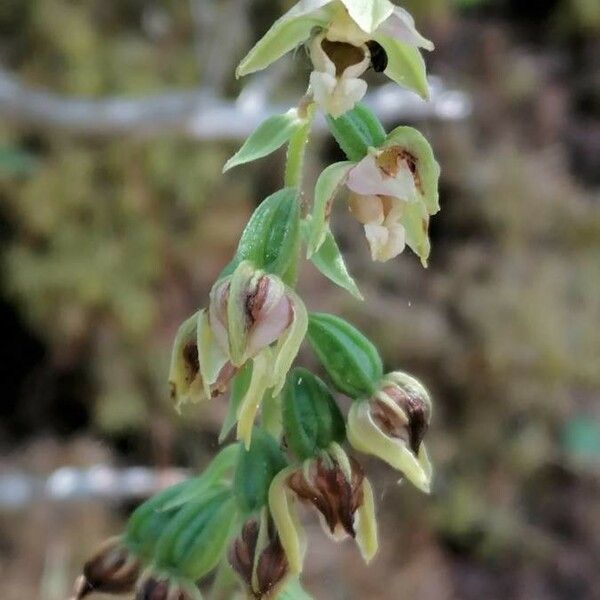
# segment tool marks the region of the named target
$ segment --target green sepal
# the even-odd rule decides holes
[[[337,389],[352,398],[369,397],[374,393],[383,375],[383,366],[379,353],[373,344],[361,332],[344,320],[334,315],[322,313],[311,313],[309,317],[308,336],[309,343]]]
[[[384,146],[400,146],[415,158],[418,179],[421,185],[417,185],[417,193],[424,204],[429,215],[435,214],[440,210],[438,185],[439,187],[440,167],[436,160],[431,146],[422,133],[412,127],[400,126],[390,132],[385,141]]]
[[[326,277],[335,284],[349,292],[353,296],[361,301],[364,299],[354,279],[350,274],[334,237],[331,231],[327,229],[322,242],[317,251],[311,254],[310,259],[314,266]],[[304,239],[307,243],[310,232],[310,217],[302,222],[302,230]]]
[[[386,76],[399,85],[410,90],[415,92],[425,100],[429,99],[429,87],[427,79],[426,68],[425,62],[419,49],[398,40],[390,36],[380,34],[376,34],[373,39],[380,44],[384,49],[386,53],[388,61],[387,67],[384,72]]]
[[[331,393],[323,381],[304,368],[297,368],[289,373],[282,395],[283,403],[283,423],[287,443],[298,459],[305,460],[313,457],[321,450],[327,449],[332,442],[342,443],[345,438],[345,425],[343,417]]]
[[[294,108],[283,114],[271,116],[261,123],[251,134],[238,151],[228,160],[223,169],[223,173],[237,166],[251,162],[269,155],[278,149],[291,139],[295,132],[305,124],[305,120],[298,117],[298,110]]]
[[[227,414],[223,422],[219,437],[219,443],[223,442],[229,434],[237,422],[239,408],[248,390],[252,376],[253,365],[252,361],[247,361],[234,377],[231,384],[231,389]]]
[[[255,512],[267,503],[268,491],[272,480],[281,470],[287,466],[287,461],[277,441],[270,435],[260,428],[253,428],[250,447],[247,451],[244,446],[240,444],[238,463],[234,478],[234,491],[238,506],[244,515]]]
[[[366,156],[370,147],[378,147],[385,141],[385,131],[379,120],[373,112],[361,103],[354,108],[338,118],[327,116],[327,121],[330,131],[340,147],[350,161],[358,162]]]
[[[241,261],[248,260],[257,268],[278,276],[286,283],[293,284],[295,277],[295,268],[299,251],[300,237],[300,210],[297,190],[293,188],[284,188],[265,199],[255,211],[245,228],[240,240],[233,263],[225,269],[232,272]],[[220,275],[223,277],[226,271]]]

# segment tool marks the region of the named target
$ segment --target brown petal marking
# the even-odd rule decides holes
[[[256,592],[256,597],[261,598],[269,593],[283,580],[287,573],[288,569],[288,561],[280,541],[279,536],[275,533],[267,546],[262,552],[257,565],[257,575],[259,588]]]
[[[235,540],[229,548],[228,559],[232,567],[241,577],[256,599],[260,599],[272,592],[286,575],[288,568],[288,563],[277,532],[271,519],[269,519],[268,528],[269,543],[262,551],[258,559],[257,568],[258,589],[252,589],[252,576],[255,559],[256,548],[259,532],[259,524],[253,519],[244,524],[240,537]]]
[[[263,276],[259,280],[255,290],[248,295],[246,302],[246,310],[251,324],[257,321],[263,308],[268,295],[270,284],[269,276]]]
[[[100,549],[97,554],[84,565],[83,574],[76,582],[75,597],[78,600],[95,591],[110,594],[121,594],[131,592],[139,575],[139,563],[117,539],[113,539],[106,542]]]
[[[229,562],[232,567],[246,583],[249,587],[251,583],[254,558],[259,530],[259,524],[254,520],[250,520],[245,523],[242,529],[241,536],[235,539],[229,548],[228,557]]]
[[[332,534],[335,532],[337,525],[341,525],[348,535],[355,537],[354,522],[354,513],[363,500],[362,482],[364,477],[362,470],[356,461],[352,461],[352,477],[350,483],[337,463],[331,468],[326,465],[322,459],[318,458],[315,462],[315,474],[311,483],[306,480],[301,470],[295,472],[289,477],[288,485],[301,499],[312,503],[323,516]]]
[[[345,42],[331,41],[324,39],[321,44],[323,50],[334,64],[336,68],[336,76],[340,77],[348,67],[362,62],[365,57],[365,49]]]
[[[190,385],[195,379],[198,374],[200,368],[197,344],[194,342],[190,341],[183,347],[182,353],[186,370],[185,378],[188,385]]]
[[[399,146],[392,146],[383,150],[377,158],[377,164],[384,174],[390,177],[395,177],[398,173],[401,161],[405,162],[413,176],[415,186],[419,192],[423,193],[422,183],[418,169],[418,159],[412,154]]]
[[[371,415],[381,430],[390,436],[407,441],[413,453],[418,454],[419,449],[429,425],[429,409],[423,399],[407,390],[397,386],[390,386],[383,389],[386,394],[395,401],[398,406],[405,412],[408,418],[408,424],[395,412],[383,402],[376,400],[372,401]]]
[[[136,600],[167,600],[169,593],[169,582],[165,580],[158,580],[152,577],[145,580],[141,587],[138,590],[136,594]]]

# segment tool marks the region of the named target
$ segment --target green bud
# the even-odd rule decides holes
[[[231,273],[239,263],[245,260],[250,261],[256,268],[278,276],[286,283],[294,283],[300,240],[300,212],[297,192],[296,188],[285,188],[265,199],[253,214],[244,231],[240,240],[234,261],[229,265],[221,276]]]
[[[313,349],[337,389],[352,398],[367,397],[373,394],[383,374],[383,365],[377,349],[364,335],[351,325],[342,319],[333,315],[322,313],[311,313],[309,317],[308,338]]]
[[[240,446],[238,464],[234,478],[234,492],[239,507],[242,512],[247,514],[256,511],[267,503],[268,490],[272,480],[281,470],[287,466],[287,461],[276,440],[262,429],[256,427],[252,434],[250,447],[247,451],[244,446]]]
[[[354,108],[338,118],[327,117],[327,122],[333,136],[342,150],[350,161],[357,162],[363,159],[368,152],[369,147],[379,147],[385,140],[386,132],[377,117],[365,105],[359,104]]]
[[[323,381],[304,368],[295,368],[288,376],[283,393],[283,420],[286,439],[291,449],[298,458],[302,460],[314,457],[321,450],[327,449],[332,442],[342,443],[345,438],[345,425],[343,417],[331,393]]]

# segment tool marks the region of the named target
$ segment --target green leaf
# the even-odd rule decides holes
[[[356,283],[348,271],[342,255],[331,231],[327,230],[324,241],[316,252],[311,255],[310,259],[315,267],[326,277],[334,283],[347,291],[356,298],[361,301],[364,299]],[[303,221],[303,232],[307,240],[310,225],[308,221]]]
[[[332,203],[341,186],[345,183],[348,173],[355,163],[346,161],[333,164],[329,166],[320,174],[315,187],[313,210],[312,217],[310,221],[307,245],[307,257],[310,258],[321,246],[324,242],[328,231],[328,224]]]
[[[373,33],[392,13],[394,9],[394,5],[387,0],[341,0],[351,17],[358,25],[362,30],[368,33]]]
[[[385,35],[378,34],[373,37],[385,50],[388,58],[388,64],[385,73],[388,77],[401,86],[411,90],[418,94],[424,99],[429,99],[429,90],[426,72],[426,66],[423,57],[418,49]]]
[[[338,390],[354,399],[369,397],[374,393],[383,375],[383,367],[381,359],[377,350],[370,340],[348,322],[334,315],[322,313],[311,313],[309,317],[308,338],[312,348],[335,386]]]
[[[273,478],[283,469],[287,466],[287,461],[276,440],[262,429],[256,427],[252,434],[250,447],[247,451],[241,444],[238,464],[234,478],[234,491],[239,508],[246,514],[251,513],[259,509],[267,503],[269,487]]]
[[[332,442],[342,443],[345,439],[345,425],[343,417],[330,391],[323,381],[304,368],[296,368],[289,374],[283,392],[283,415],[284,429],[288,445],[300,460],[305,460],[313,457],[321,450],[327,449]]]
[[[315,26],[325,26],[329,19],[329,10],[323,8],[331,0],[303,0],[275,22],[267,32],[257,43],[240,63],[236,71],[236,77],[241,77],[265,68],[291,50],[308,39]]]
[[[264,157],[275,151],[288,142],[295,132],[304,125],[305,120],[299,118],[297,109],[292,109],[286,113],[273,116],[268,118],[262,123],[258,127],[247,139],[237,153],[228,160],[222,171],[225,172],[239,165],[245,164]]]

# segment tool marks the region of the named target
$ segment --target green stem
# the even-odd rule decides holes
[[[309,105],[300,105],[299,111],[305,113],[305,123],[294,133],[289,142],[286,160],[284,182],[286,187],[294,187],[301,188],[305,155],[315,111],[315,105],[312,101]]]

